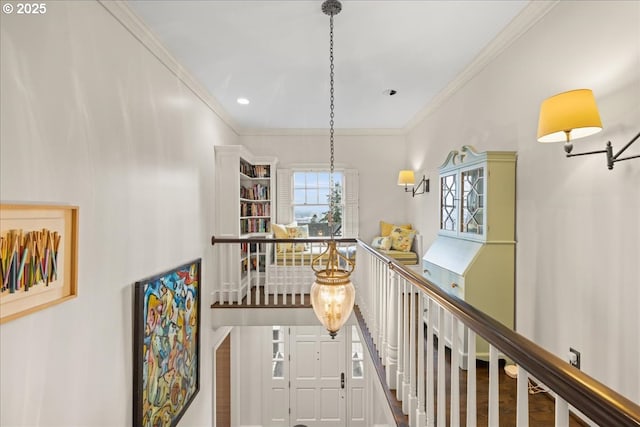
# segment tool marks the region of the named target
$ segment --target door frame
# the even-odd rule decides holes
[[[344,427],[364,426],[370,418],[371,405],[370,400],[371,396],[370,387],[370,363],[366,363],[370,356],[363,338],[363,334],[357,322],[349,321],[343,327],[341,333],[345,334],[343,357],[345,380],[344,400],[345,404],[344,416],[345,420]],[[271,391],[273,386],[272,380],[272,336],[273,326],[267,326],[263,335],[263,340],[259,344],[263,351],[258,352],[263,362],[262,396],[266,396]],[[351,355],[352,341],[351,327],[356,326],[363,349],[363,378],[353,381],[351,377],[352,372],[352,359]],[[291,371],[291,342],[292,328],[299,326],[311,326],[309,325],[280,325],[286,329],[285,340],[285,360],[284,377],[289,386],[289,417],[291,417],[291,400],[292,393],[290,377]],[[353,388],[354,384],[364,389],[364,406],[363,411],[364,421],[352,423],[352,415],[350,402],[353,397]],[[268,405],[262,403],[262,426],[272,426]],[[291,425],[291,418],[289,418],[289,425]]]

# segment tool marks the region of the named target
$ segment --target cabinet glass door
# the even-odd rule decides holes
[[[441,183],[441,199],[440,204],[441,208],[440,217],[440,230],[456,231],[456,223],[457,213],[456,198],[457,194],[456,183],[456,174],[442,176],[440,179]]]
[[[461,217],[460,232],[469,233],[480,235],[484,234],[484,209],[485,205],[484,200],[484,168],[478,168],[461,172],[462,193],[461,208]]]

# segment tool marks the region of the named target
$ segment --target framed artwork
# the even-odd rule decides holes
[[[193,261],[156,276],[135,283],[135,288],[133,346],[134,350],[133,407],[133,427],[175,426],[188,408],[199,390],[200,357],[201,259]]]
[[[0,324],[69,300],[77,296],[78,217],[79,213],[78,206],[25,204],[0,204],[0,270],[1,280],[0,303]]]

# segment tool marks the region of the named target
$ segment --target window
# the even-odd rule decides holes
[[[308,225],[310,237],[331,235],[329,224],[330,216],[333,216],[334,235],[342,236],[342,217],[343,207],[342,202],[343,176],[342,172],[333,172],[333,189],[331,186],[330,173],[326,171],[293,171],[293,216],[298,225]],[[335,205],[331,213],[331,201]]]
[[[285,340],[284,331],[283,327],[279,326],[272,326],[272,379],[280,378],[284,378],[284,366]]]
[[[364,360],[363,349],[358,332],[356,326],[352,326],[352,336],[351,351],[352,373],[352,378],[364,378]]]
[[[277,200],[276,206],[277,210],[276,222],[280,224],[288,224],[296,220],[301,225],[309,224],[309,236],[331,235],[328,225],[328,218],[324,220],[329,211],[330,201],[329,197],[333,195],[335,204],[334,221],[336,236],[345,237],[357,237],[359,217],[358,204],[358,171],[354,169],[342,169],[334,172],[334,189],[330,192],[329,170],[326,165],[317,166],[305,166],[277,169],[277,182],[276,186]]]

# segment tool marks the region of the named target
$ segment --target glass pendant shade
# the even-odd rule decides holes
[[[327,330],[332,338],[336,336],[338,331],[348,319],[352,312],[355,300],[355,289],[350,280],[350,275],[354,267],[353,260],[347,258],[338,252],[335,241],[330,240],[326,250],[312,261],[312,267],[316,276],[316,281],[311,285],[310,295],[312,307],[316,316]]]
[[[323,325],[329,332],[333,339],[352,313],[355,299],[355,288],[347,276],[346,283],[338,284],[328,284],[318,283],[322,280],[316,280],[311,287],[311,302],[315,313],[317,317]]]

